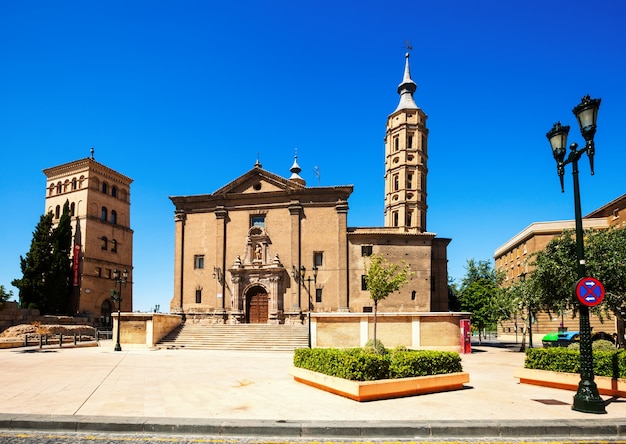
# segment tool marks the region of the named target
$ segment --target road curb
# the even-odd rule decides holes
[[[398,439],[425,438],[572,438],[590,437],[615,439],[626,437],[626,419],[607,419],[595,418],[587,422],[572,420],[556,420],[534,421],[523,420],[509,421],[462,421],[444,420],[435,422],[425,421],[297,421],[179,418],[103,417],[60,415],[30,415],[0,414],[0,429],[9,430],[95,432],[170,434],[192,434],[222,437],[235,436],[289,438],[394,438]]]

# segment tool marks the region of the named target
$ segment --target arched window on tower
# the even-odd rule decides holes
[[[60,216],[60,207],[58,204],[55,209],[55,218],[57,218],[57,220]]]
[[[58,182],[56,188],[56,190],[57,194],[61,194],[62,192],[62,186],[61,182]]]
[[[112,239],[111,242],[111,252],[116,253],[117,251],[117,246],[118,244],[116,240],[114,239]]]
[[[394,191],[398,191],[399,187],[399,174],[398,176],[397,174],[393,176],[393,189]]]
[[[393,222],[393,226],[395,227],[398,227],[399,223],[399,213],[396,211],[392,213]]]
[[[75,214],[75,204],[73,201],[70,205],[70,216],[74,216]]]
[[[52,196],[54,192],[54,188],[55,188],[54,184],[51,184],[49,188],[49,196]]]
[[[107,194],[108,192],[108,184],[105,182],[103,182],[101,186],[101,189],[102,193]]]
[[[111,189],[111,196],[113,197],[117,197],[117,188],[116,186],[112,186]]]
[[[101,220],[105,222],[107,221],[108,217],[108,212],[107,208],[103,206],[101,209]]]
[[[101,238],[102,242],[101,249],[103,250],[107,250],[108,248],[108,241],[107,237],[104,236]]]
[[[75,178],[73,178],[71,182],[71,188],[72,190],[76,190],[77,188],[77,179]]]
[[[111,223],[113,224],[117,224],[117,212],[115,210],[111,210]]]

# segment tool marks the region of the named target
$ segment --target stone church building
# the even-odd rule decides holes
[[[426,229],[428,136],[425,113],[415,104],[414,96],[417,86],[411,77],[407,53],[403,78],[398,88],[399,104],[387,119],[385,142],[385,210],[383,227],[351,227],[347,225],[348,205],[353,186],[308,186],[299,174],[301,170],[295,158],[288,178],[264,170],[259,160],[249,171],[210,194],[169,197],[175,206],[174,294],[170,304],[170,312],[217,323],[301,323],[306,313],[369,312],[373,305],[364,280],[370,255],[382,254],[392,263],[407,262],[415,274],[406,286],[379,303],[380,312],[440,312],[448,310],[447,249],[450,239],[440,238]]]

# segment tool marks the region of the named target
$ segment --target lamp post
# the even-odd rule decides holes
[[[558,121],[546,135],[551,145],[554,158],[557,164],[557,170],[560,180],[562,192],[564,191],[563,183],[564,167],[568,164],[572,164],[574,202],[575,212],[576,250],[577,258],[577,272],[579,280],[586,277],[580,195],[578,175],[578,161],[585,152],[590,160],[591,175],[595,174],[594,169],[593,157],[595,153],[594,138],[596,127],[597,115],[601,99],[592,99],[588,95],[582,98],[581,103],[572,110],[578,121],[581,133],[585,140],[585,147],[579,151],[576,143],[571,143],[569,155],[565,158],[569,126],[563,126]],[[581,366],[580,373],[581,379],[572,406],[573,410],[589,413],[606,413],[604,402],[600,396],[594,379],[592,346],[591,341],[591,331],[589,319],[589,308],[581,303],[579,320],[580,326],[580,358]]]
[[[308,311],[307,309],[308,317],[308,347],[310,348],[312,347],[311,334],[311,312],[312,306],[310,286],[311,281],[315,281],[313,282],[316,283],[316,281],[318,270],[317,266],[313,266],[312,271],[313,269],[313,277],[309,276],[305,279],[306,273],[306,267],[300,266],[300,272],[301,282],[308,281]]]
[[[115,286],[118,290],[116,291],[115,289],[111,290],[111,299],[118,304],[118,314],[117,337],[117,341],[114,350],[117,351],[121,351],[120,339],[121,319],[121,312],[122,290],[122,283],[126,285],[128,278],[128,270],[124,269],[121,277],[118,269],[114,269],[113,275]]]

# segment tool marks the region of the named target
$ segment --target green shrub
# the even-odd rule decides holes
[[[366,343],[364,347],[365,351],[370,353],[375,352],[381,354],[383,354],[387,352],[386,348],[385,347],[382,342],[378,339],[377,338],[375,346],[374,343],[373,339],[369,339]]]
[[[378,353],[364,349],[355,348],[351,349],[307,349],[295,349],[293,362],[294,366],[325,374],[350,380],[363,381],[399,378],[461,372],[462,368],[460,354],[451,352],[425,351],[395,350],[391,352],[387,350],[383,353]]]
[[[390,378],[401,378],[441,374],[460,372],[462,371],[461,359],[458,353],[451,352],[429,351],[395,351],[391,354],[390,373]]]
[[[592,350],[597,351],[595,350],[610,351],[615,351],[616,349],[615,345],[610,341],[602,339],[598,340],[592,342]],[[576,342],[569,345],[568,348],[575,350],[580,350],[580,343]]]
[[[558,347],[551,348],[535,349],[527,349],[524,368],[553,371],[557,372],[580,373],[580,352],[574,349]],[[594,375],[603,376],[621,378],[626,378],[626,351],[614,348],[610,351],[602,350],[593,350]]]

